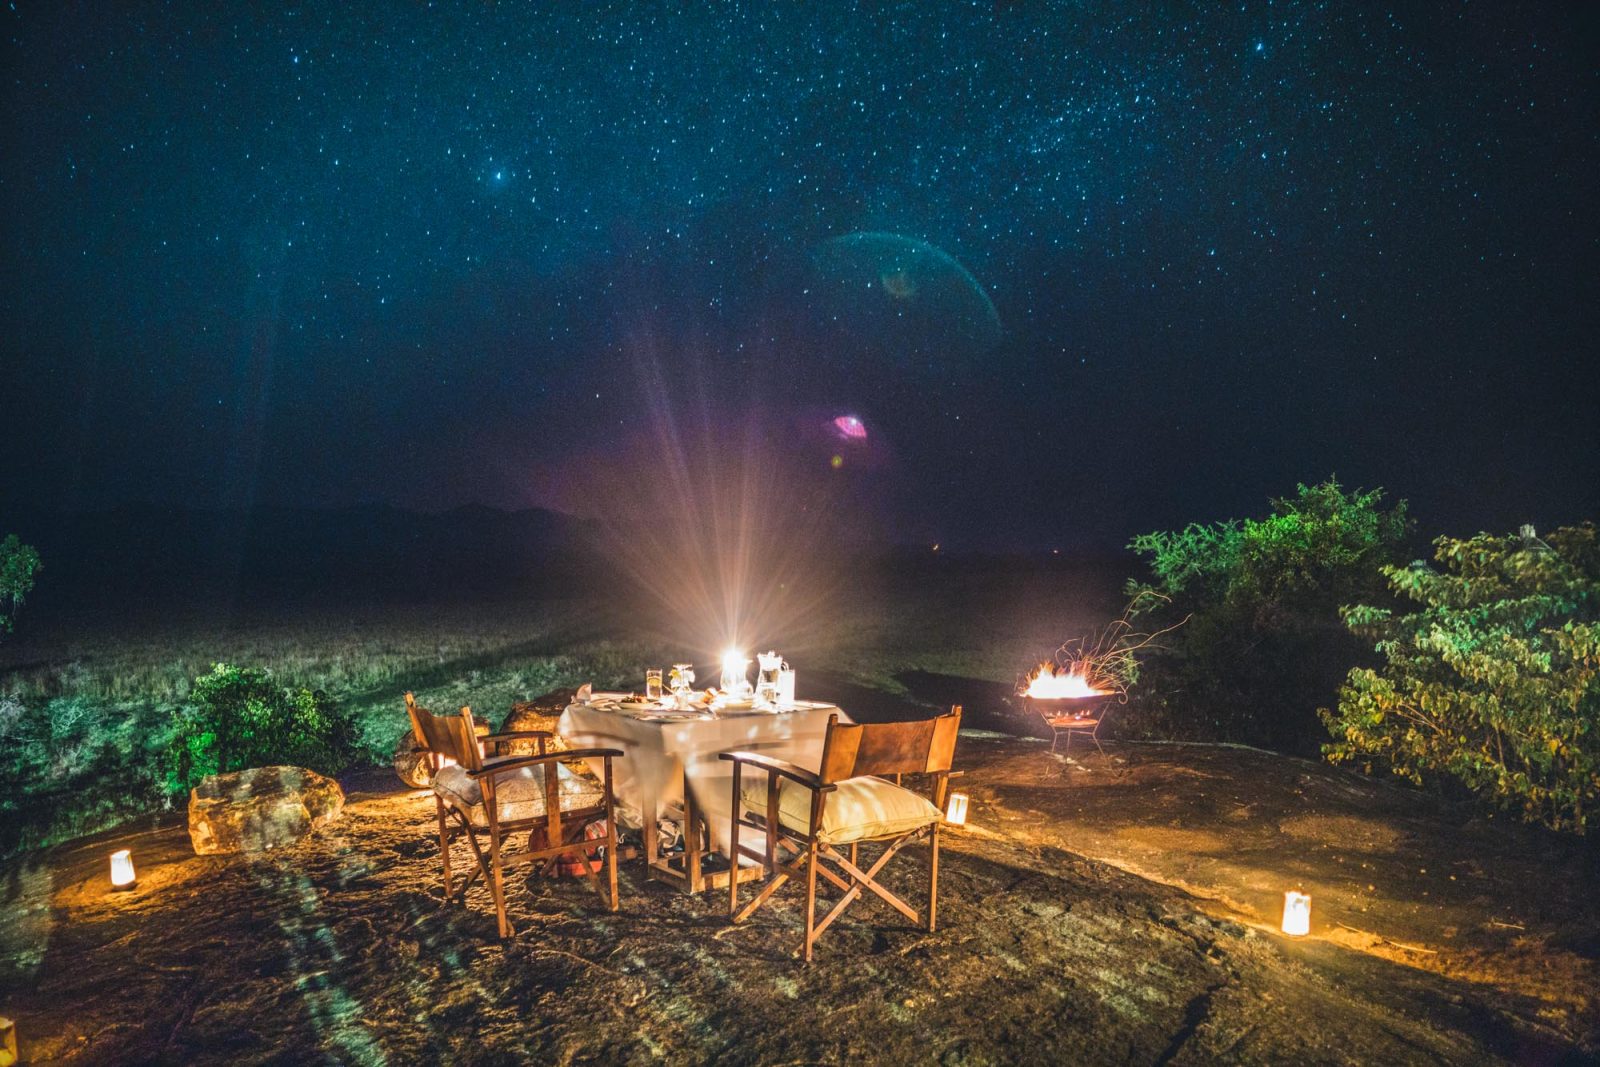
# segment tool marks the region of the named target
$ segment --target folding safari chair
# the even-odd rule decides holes
[[[537,730],[477,736],[470,707],[453,716],[437,716],[408,699],[407,705],[414,727],[434,759],[433,787],[436,800],[445,900],[458,895],[464,900],[468,888],[480,873],[485,876],[496,906],[500,938],[514,933],[505,908],[504,867],[531,861],[539,868],[550,868],[559,857],[571,856],[612,912],[618,910],[617,845],[611,760],[624,754],[620,750],[598,748],[547,752],[548,734]],[[464,838],[478,864],[453,893],[450,846],[455,838]],[[539,742],[540,753],[532,756],[484,757],[485,747],[531,738]],[[603,759],[603,779],[598,785],[560,766],[563,759]],[[594,870],[589,853],[605,848],[609,896]],[[524,830],[531,835],[528,849],[514,853],[507,851],[508,836]],[[604,836],[586,837],[585,826],[599,817],[604,820]],[[543,843],[535,846],[535,831],[543,831]],[[482,837],[489,839],[487,855],[479,842]]]
[[[812,960],[814,942],[864,890],[874,894],[916,923],[924,922],[917,912],[878,880],[880,872],[904,845],[927,837],[932,847],[926,929],[936,929],[939,833],[950,778],[960,773],[950,770],[962,712],[959,705],[946,714],[923,721],[875,724],[841,723],[837,715],[830,716],[819,772],[812,772],[787,761],[751,752],[724,752],[719,758],[733,762],[731,860],[736,866],[741,855],[761,861],[768,879],[753,900],[740,909],[737,878],[730,881],[729,904],[732,922],[743,922],[791,878],[805,877],[806,889],[803,959]],[[819,922],[815,917],[818,874],[844,893]],[[931,800],[899,783],[905,774],[931,775]],[[862,867],[857,849],[864,843],[883,843],[884,849],[870,867]],[[740,842],[741,827],[764,831],[766,847],[759,851]],[[750,782],[742,777],[746,768],[766,772],[766,782]],[[759,822],[745,815],[745,811],[760,812]],[[779,858],[780,847],[793,857]]]

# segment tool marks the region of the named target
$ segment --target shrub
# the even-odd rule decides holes
[[[1600,795],[1600,560],[1593,523],[1559,529],[1541,540],[1530,527],[1511,537],[1438,538],[1434,555],[1443,572],[1422,563],[1384,569],[1393,591],[1421,608],[1400,616],[1382,607],[1358,606],[1344,612],[1351,631],[1375,641],[1382,668],[1350,670],[1334,712],[1321,712],[1336,741],[1323,747],[1330,760],[1384,768],[1419,785],[1430,776],[1442,776],[1550,828],[1583,832]]]
[[[1130,610],[1149,631],[1160,631],[1188,617],[1187,624],[1141,654],[1142,680],[1127,712],[1130,728],[1150,736],[1239,741],[1313,755],[1320,736],[1315,709],[1331,702],[1350,664],[1360,662],[1365,647],[1340,624],[1340,605],[1383,596],[1382,565],[1398,561],[1409,527],[1404,501],[1383,508],[1381,490],[1347,492],[1332,479],[1315,486],[1298,485],[1295,496],[1273,501],[1270,516],[1140,535],[1129,546],[1148,559],[1151,580],[1129,582]]]
[[[211,673],[197,677],[191,692],[192,705],[181,718],[170,747],[170,789],[189,789],[206,775],[265,765],[292,764],[334,775],[348,767],[358,752],[355,725],[341,713],[336,703],[320,690],[279,688],[267,670],[216,664]]]
[[[113,706],[76,695],[28,701],[9,695],[0,697],[0,774],[9,785],[0,795],[0,856],[72,835],[93,832],[161,802],[160,773],[160,740],[152,741],[152,726],[159,718],[152,709],[125,705]]]

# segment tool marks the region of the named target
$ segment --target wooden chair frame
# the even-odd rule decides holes
[[[879,873],[904,845],[926,838],[930,839],[931,859],[926,930],[936,930],[940,828],[950,780],[962,773],[950,770],[962,711],[957,705],[947,714],[915,722],[874,724],[839,723],[838,715],[830,715],[819,772],[812,772],[787,761],[757,753],[737,751],[720,754],[719,759],[733,762],[733,811],[730,841],[731,863],[736,870],[741,855],[760,861],[768,880],[751,902],[739,908],[739,878],[729,879],[729,912],[732,923],[742,923],[771,898],[786,881],[806,878],[805,924],[801,953],[806,962],[812,961],[814,941],[865,891],[872,893],[920,926],[924,922],[916,910],[878,881]],[[932,801],[942,818],[909,831],[849,842],[847,855],[819,838],[825,803],[840,781],[863,776],[891,779],[898,785],[905,773],[932,776]],[[782,825],[779,815],[779,785],[785,778],[811,791],[808,831],[799,834]],[[768,777],[766,807],[760,823],[745,817],[741,789],[742,771],[746,766],[765,771]],[[816,883],[819,874],[843,893],[820,922],[816,920]],[[884,843],[885,849],[869,867],[862,867],[857,846],[869,842]],[[764,849],[757,851],[741,841],[741,827],[764,832]],[[780,847],[791,855],[780,859]]]
[[[416,735],[429,752],[435,774],[448,758],[461,766],[482,787],[485,826],[474,825],[462,811],[435,793],[445,901],[464,896],[480,872],[485,877],[496,906],[499,936],[503,939],[515,932],[505,910],[504,869],[524,862],[553,875],[558,857],[574,856],[592,886],[613,913],[618,910],[617,829],[615,820],[612,760],[625,755],[620,749],[596,748],[548,752],[548,731],[513,731],[479,736],[469,707],[463,706],[457,716],[438,716],[416,704],[412,693],[406,693],[406,703]],[[531,767],[543,767],[545,815],[526,819],[501,820],[495,791],[502,778]],[[567,759],[603,759],[602,803],[568,811],[561,811],[558,765]],[[477,863],[457,890],[453,890],[450,845],[457,838],[464,838]],[[496,752],[508,741],[536,739],[538,755],[484,758],[484,750],[491,745]],[[593,870],[590,853],[605,848],[607,888]],[[530,831],[530,847],[513,853],[506,846],[510,834]],[[604,837],[584,838],[584,827],[596,817],[604,817],[606,830]],[[532,847],[531,832],[544,829],[545,846]],[[480,835],[489,837],[487,856],[479,841]]]

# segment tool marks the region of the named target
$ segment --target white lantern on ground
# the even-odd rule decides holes
[[[136,876],[130,850],[122,849],[112,853],[110,859],[110,878],[113,889],[124,890],[133,888],[136,883]]]
[[[1286,891],[1281,929],[1284,934],[1295,937],[1306,936],[1309,932],[1309,921],[1311,902],[1311,896],[1298,890]]]
[[[948,824],[956,826],[963,826],[966,822],[969,799],[967,794],[960,792],[952,792],[949,797],[946,811],[945,820]]]

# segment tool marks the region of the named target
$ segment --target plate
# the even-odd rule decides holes
[[[622,700],[616,704],[621,710],[634,712],[643,711],[651,711],[662,710],[656,702],[650,701],[638,701]]]
[[[753,700],[735,700],[733,701],[720,702],[713,705],[719,710],[732,711],[751,710],[754,706]]]

